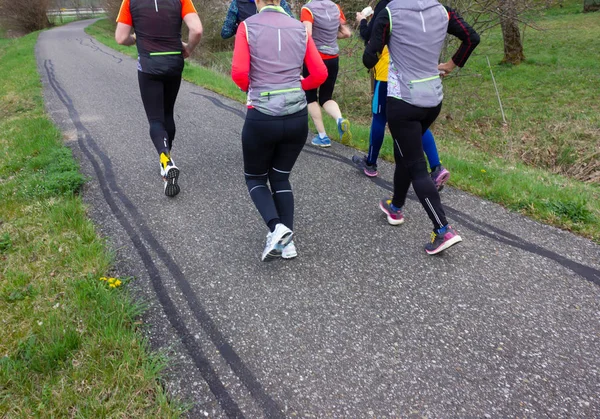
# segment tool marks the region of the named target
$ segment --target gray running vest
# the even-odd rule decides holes
[[[246,19],[245,23],[250,53],[250,66],[248,98],[247,104],[268,115],[275,116],[289,115],[298,112],[307,106],[305,93],[302,89],[300,78],[307,45],[307,38],[306,29],[303,24],[287,15],[283,8],[274,6],[266,6],[257,14]]]
[[[302,8],[307,8],[312,14],[314,21],[312,31],[312,37],[319,52],[324,54],[333,56],[338,55],[339,49],[337,41],[337,37],[340,25],[340,11],[336,4],[329,0],[311,0]]]
[[[390,18],[390,38],[388,46],[390,54],[390,58],[388,82],[388,96],[401,99],[415,106],[427,108],[439,105],[443,99],[443,92],[441,79],[437,68],[440,55],[447,31],[449,19],[446,9],[436,0],[394,0],[387,5]]]

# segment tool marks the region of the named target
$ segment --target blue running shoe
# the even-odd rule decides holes
[[[331,141],[329,137],[325,136],[324,138],[320,138],[318,134],[312,139],[311,143],[316,146],[323,147],[331,147]]]
[[[352,137],[350,130],[350,124],[348,120],[346,119],[341,119],[338,123],[337,125],[339,137],[341,142],[345,144],[349,143]]]

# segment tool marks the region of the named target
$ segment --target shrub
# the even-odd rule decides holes
[[[6,29],[10,29],[27,33],[46,28],[51,26],[47,14],[50,4],[50,0],[0,0],[0,16]]]

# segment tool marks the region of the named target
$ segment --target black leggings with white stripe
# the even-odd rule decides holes
[[[169,153],[172,147],[176,131],[174,116],[174,108],[181,83],[181,75],[155,75],[138,71],[138,78],[142,101],[146,112],[150,128],[150,136],[158,153]]]
[[[422,136],[438,116],[441,110],[441,103],[433,108],[420,108],[398,99],[387,97],[387,118],[390,131],[394,140],[394,153],[396,165],[394,176],[394,195],[391,203],[396,207],[403,207],[405,202],[407,193],[411,183],[417,196],[432,222],[435,230],[444,227],[447,223],[445,214],[439,194],[428,172],[422,145]]]
[[[242,133],[242,143],[245,179],[251,197],[256,207],[267,225],[277,219],[293,231],[294,207],[294,200],[291,185],[289,181],[290,173],[305,143],[308,133],[308,114],[306,108],[301,111],[292,115],[280,116],[270,116],[253,109],[248,110]]]

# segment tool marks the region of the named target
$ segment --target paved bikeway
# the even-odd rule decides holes
[[[37,55],[48,109],[90,179],[83,193],[92,217],[115,252],[117,274],[135,277],[134,290],[151,305],[145,319],[154,348],[168,351],[167,389],[192,404],[191,417],[411,417],[600,416],[600,247],[587,240],[535,222],[450,187],[442,193],[450,221],[463,236],[465,242],[438,257],[427,256],[422,249],[430,229],[428,218],[413,198],[407,203],[405,225],[390,227],[377,206],[378,199],[390,193],[393,166],[382,162],[381,177],[371,182],[348,164],[354,150],[337,144],[327,151],[306,146],[292,175],[297,205],[296,242],[300,256],[294,261],[259,262],[266,231],[246,192],[243,175],[240,138],[245,106],[188,83],[182,85],[176,109],[177,135],[173,156],[181,171],[182,194],[171,200],[163,195],[157,157],[147,133],[148,129],[138,90],[135,61],[103,46],[83,32],[89,21],[69,24],[40,34]]]

